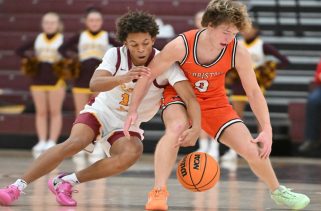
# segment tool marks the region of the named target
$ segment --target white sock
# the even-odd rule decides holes
[[[54,143],[55,145],[56,141],[50,139],[46,142],[49,143],[51,142]]]
[[[63,180],[68,182],[73,186],[74,186],[80,183],[77,178],[75,173],[74,173],[67,175],[61,178]]]
[[[199,147],[202,149],[207,150],[208,148],[208,139],[199,139]]]
[[[11,184],[17,187],[20,191],[23,191],[27,186],[27,182],[21,179],[17,179],[15,183]]]

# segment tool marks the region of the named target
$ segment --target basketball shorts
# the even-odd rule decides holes
[[[202,102],[198,99],[201,107],[202,117],[202,129],[206,131],[209,135],[219,141],[221,136],[226,128],[235,123],[243,122],[239,117],[230,104],[226,104],[220,107],[210,107],[207,102]],[[183,102],[179,96],[172,94],[167,93],[163,98],[162,103],[162,111],[172,104],[181,104],[185,106],[184,102]]]
[[[104,109],[98,109],[101,105],[97,102],[93,98],[85,107],[80,113],[76,119],[74,123],[75,124],[81,123],[86,125],[90,127],[94,132],[96,137],[92,140],[92,144],[88,145],[84,150],[88,152],[92,152],[94,148],[94,144],[98,141],[100,142],[106,155],[110,157],[110,148],[112,144],[120,138],[125,136],[123,132],[124,121],[126,117],[126,115],[119,116],[109,108],[105,104]],[[144,131],[139,128],[139,125],[132,125],[129,130],[130,135],[137,137],[141,140],[144,138],[143,133]]]

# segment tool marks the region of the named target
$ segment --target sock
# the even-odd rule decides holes
[[[54,143],[55,145],[56,141],[50,139],[46,142],[49,143],[51,142]]]
[[[203,150],[208,150],[208,139],[199,139],[199,148]]]
[[[23,191],[27,186],[27,182],[21,179],[17,179],[19,180],[15,180],[17,181],[11,185],[13,185],[17,187],[20,191]]]
[[[74,186],[80,183],[77,178],[75,173],[74,173],[67,175],[61,178],[63,180],[68,182],[73,186]]]

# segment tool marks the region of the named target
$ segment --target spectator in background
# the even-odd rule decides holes
[[[289,64],[288,59],[283,55],[273,46],[264,42],[260,36],[258,26],[254,23],[251,28],[245,32],[241,32],[244,39],[241,43],[247,48],[251,55],[258,82],[263,92],[270,86],[275,76],[275,69],[284,68]],[[232,102],[233,106],[240,117],[243,118],[244,116],[244,111],[247,104],[248,103],[246,95],[239,78],[235,71],[230,71],[230,73],[227,77],[227,84],[228,82],[232,92]],[[266,55],[270,55],[278,59],[278,62],[272,61],[268,61]]]
[[[54,64],[61,60],[61,56],[58,51],[59,46],[63,43],[62,26],[61,20],[58,14],[50,12],[45,14],[42,18],[41,24],[43,32],[38,35],[35,39],[22,45],[16,52],[21,58],[25,68],[23,68],[27,74],[31,77],[31,84],[30,88],[32,97],[35,105],[36,117],[36,127],[38,139],[38,143],[33,148],[34,152],[39,153],[55,145],[60,135],[62,124],[62,106],[65,95],[65,83],[55,72]],[[28,50],[32,50],[33,54],[29,54]]]
[[[97,94],[90,91],[89,84],[91,78],[97,66],[100,64],[105,53],[111,46],[110,44],[117,45],[115,41],[109,37],[109,32],[102,30],[103,22],[103,16],[99,10],[95,8],[88,8],[85,15],[85,29],[79,33],[77,33],[65,42],[63,44],[58,50],[67,60],[79,60],[80,66],[78,73],[75,74],[75,78],[72,90],[74,101],[76,116],[79,114],[91,97],[95,97]],[[95,147],[95,150],[89,156],[89,162],[93,163],[102,158],[104,154],[101,147]],[[74,161],[79,164],[79,168],[82,168],[85,164],[85,154],[82,150],[77,156],[73,157]]]
[[[306,109],[305,136],[305,140],[303,144],[299,147],[299,151],[301,155],[312,157],[321,157],[321,144],[320,140],[321,120],[321,59],[316,69],[314,81],[316,86],[309,95],[307,101]]]
[[[108,32],[102,30],[103,22],[103,16],[96,8],[91,8],[86,11],[85,20],[85,25],[86,29],[81,32],[76,34],[66,41],[60,46],[58,50],[64,58],[71,59],[77,58],[80,62],[80,70],[74,81],[72,91],[74,99],[76,116],[80,112],[91,97],[96,95],[98,93],[92,93],[89,88],[89,82],[96,68],[100,63],[107,49],[111,47],[110,45],[109,36]]]
[[[169,39],[174,37],[175,35],[174,29],[172,25],[168,24],[164,24],[163,20],[161,18],[157,18],[155,21],[159,28],[159,35],[158,33],[157,38],[169,38]]]

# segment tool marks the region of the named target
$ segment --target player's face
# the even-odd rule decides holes
[[[235,25],[227,24],[220,24],[219,26],[213,27],[209,26],[208,29],[210,37],[212,37],[211,41],[213,46],[214,46],[218,49],[221,49],[225,47],[233,40],[238,33],[239,32]]]
[[[102,15],[101,14],[96,12],[92,12],[91,14],[90,12],[86,18],[85,22],[86,26],[90,31],[95,32],[99,31],[102,27],[103,21]]]
[[[60,26],[59,19],[57,16],[51,15],[45,15],[43,18],[42,23],[42,27],[43,31],[47,34],[53,34],[57,32],[58,32]]]
[[[148,58],[152,51],[154,42],[155,42],[155,38],[151,37],[152,36],[148,33],[143,33],[139,32],[141,33],[129,33],[125,42],[124,41],[125,46],[129,49],[131,56],[132,61],[136,66],[143,65],[145,64]]]

